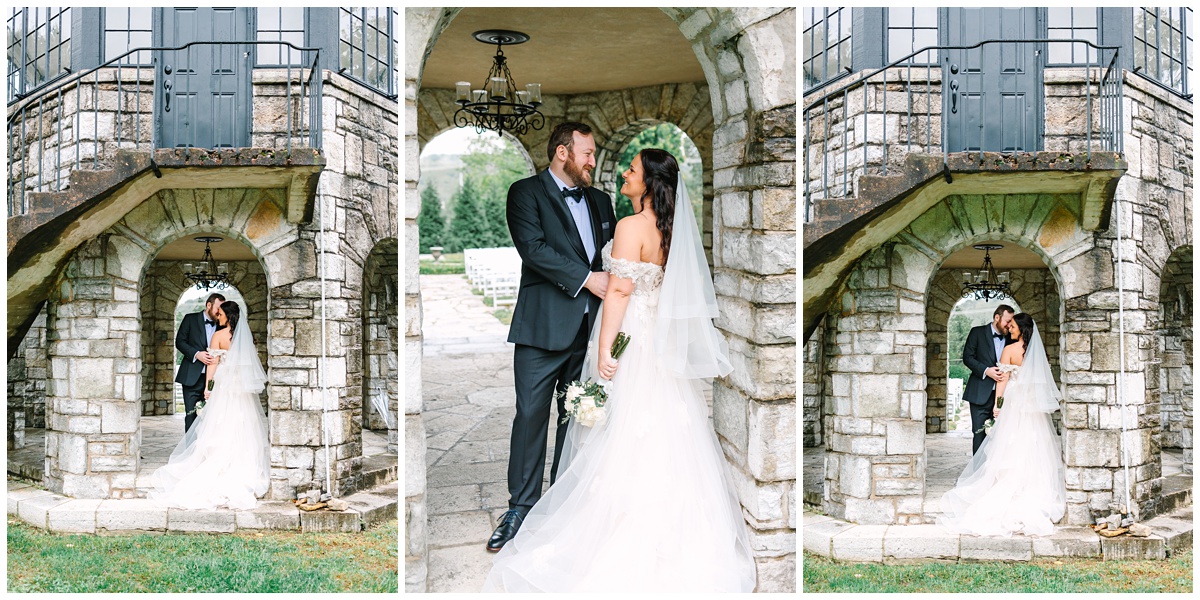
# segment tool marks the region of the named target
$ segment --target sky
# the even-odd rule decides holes
[[[428,142],[422,152],[422,156],[441,154],[465,154],[471,141],[481,137],[488,141],[499,142],[499,137],[494,133],[487,133],[482,135],[476,134],[474,129],[470,127],[464,128],[455,128],[438,135]]]

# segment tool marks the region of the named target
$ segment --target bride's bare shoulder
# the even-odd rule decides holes
[[[1023,342],[1018,341],[1007,346],[1002,353],[1002,362],[1019,366],[1023,364],[1024,350],[1025,346]]]
[[[228,349],[230,346],[232,335],[227,327],[214,333],[211,341],[211,345],[216,348],[223,349]]]

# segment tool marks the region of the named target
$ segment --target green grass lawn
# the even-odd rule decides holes
[[[805,552],[803,567],[803,592],[1047,592],[1151,592],[1190,593],[1192,589],[1192,551],[1164,561],[1107,561],[1082,559],[1040,559],[1027,563],[969,563],[957,564],[929,563],[909,565],[854,564],[840,563]]]
[[[453,254],[443,254],[438,261],[424,260],[419,260],[419,274],[426,275],[451,274],[461,274],[465,273],[465,261],[463,253],[457,253]]]
[[[395,519],[358,534],[274,532],[221,534],[172,534],[115,536],[52,534],[9,518],[7,537],[8,592],[332,592],[398,593],[398,525]]]

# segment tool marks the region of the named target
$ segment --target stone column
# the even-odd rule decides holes
[[[82,246],[72,258],[49,302],[48,337],[50,366],[47,417],[45,485],[48,489],[76,498],[134,498],[140,443],[139,426],[141,386],[140,365],[141,342],[137,285],[145,254],[139,247],[121,238],[103,235]]]
[[[908,277],[921,278],[924,270],[897,259],[898,247],[887,244],[865,256],[849,278],[847,291],[841,297],[842,314],[827,317],[827,387],[832,414],[826,434],[825,490],[823,504],[828,514],[859,524],[913,524],[922,522],[926,460],[924,438],[926,430],[924,299],[911,289]]]

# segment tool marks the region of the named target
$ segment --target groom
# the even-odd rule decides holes
[[[183,317],[175,338],[175,346],[183,356],[175,381],[182,386],[185,409],[189,414],[185,416],[185,432],[191,427],[197,416],[194,411],[196,403],[203,398],[206,366],[215,363],[217,359],[207,352],[212,335],[217,330],[216,315],[219,305],[225,301],[225,297],[217,292],[208,296],[203,313],[189,313]]]
[[[608,275],[602,270],[601,250],[613,237],[616,219],[610,196],[591,186],[596,147],[590,126],[568,121],[553,128],[547,148],[550,167],[536,175],[513,183],[509,189],[506,214],[512,240],[523,261],[520,286],[508,340],[514,344],[514,372],[517,410],[512,429],[508,475],[509,507],[487,544],[487,551],[497,552],[516,534],[529,509],[541,498],[551,402],[570,382],[580,377],[590,331],[608,285]],[[560,420],[565,413],[563,400],[557,400],[556,434],[550,484],[555,480],[567,428]]]
[[[974,432],[972,454],[977,452],[985,437],[982,430],[987,419],[991,418],[995,402],[995,393],[996,383],[1002,380],[1004,376],[997,366],[1004,347],[1011,342],[1007,329],[1014,316],[1014,309],[1010,306],[1002,304],[994,311],[992,323],[972,328],[965,342],[962,359],[964,364],[971,372],[964,391],[964,398],[970,405],[972,428]]]

